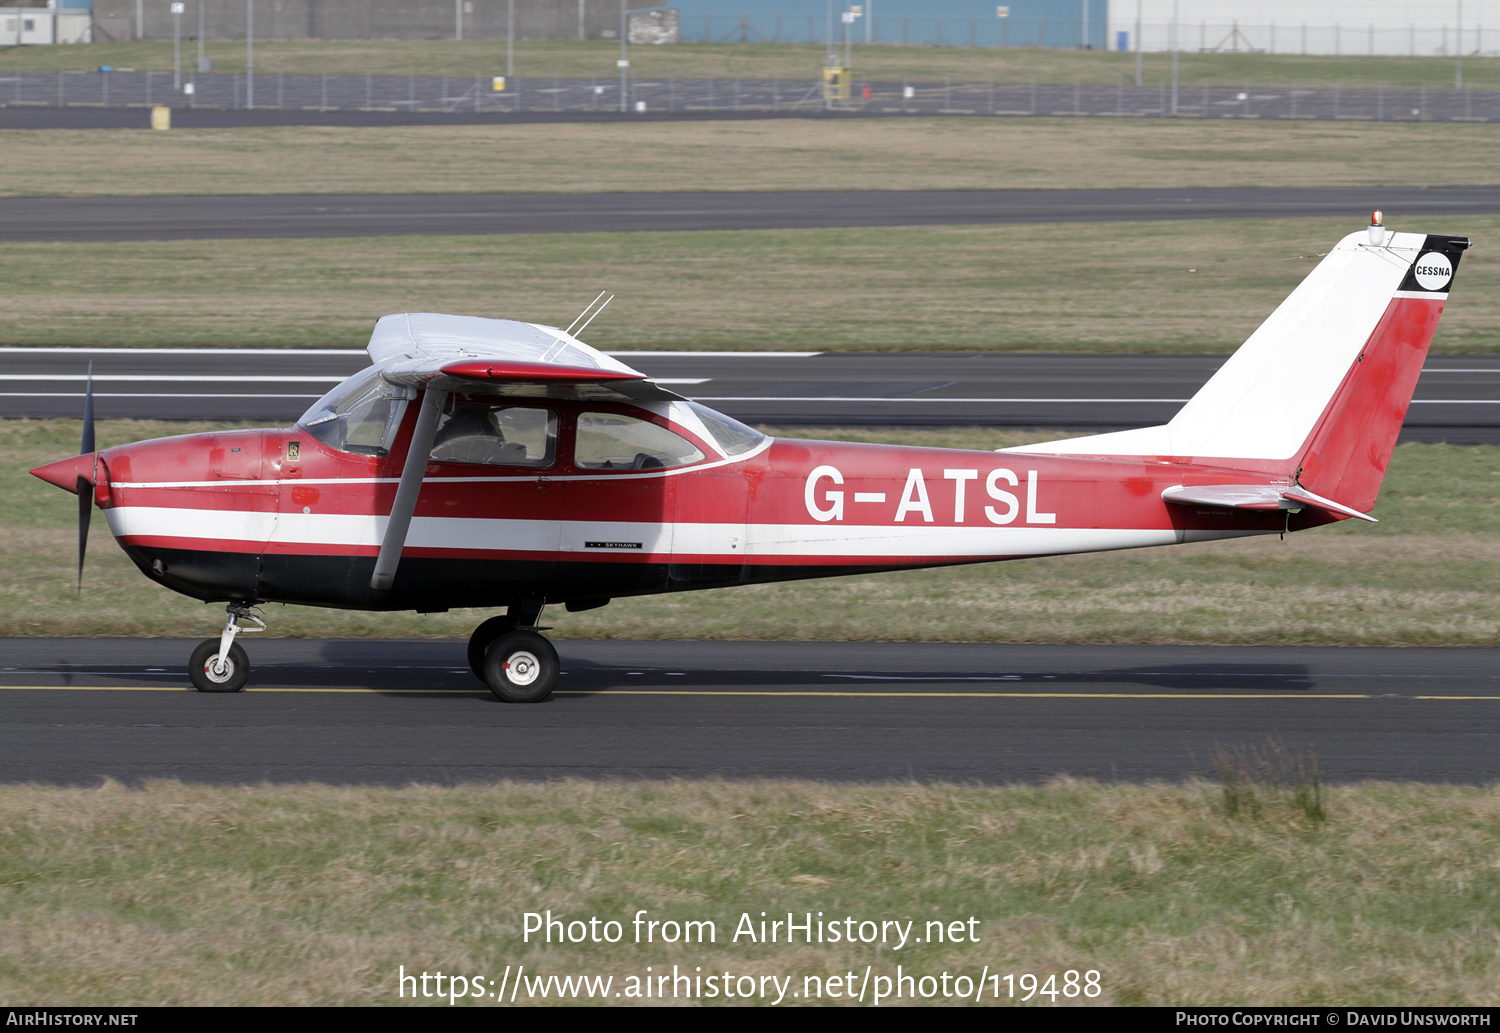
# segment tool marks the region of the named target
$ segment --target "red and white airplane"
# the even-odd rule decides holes
[[[539,702],[558,682],[558,654],[536,627],[546,603],[584,611],[621,597],[850,574],[1196,542],[1296,531],[1351,518],[1368,520],[1467,238],[1390,232],[1376,215],[1368,229],[1345,237],[1167,425],[989,452],[772,438],[670,391],[560,329],[518,321],[408,312],[379,319],[367,348],[373,364],[327,393],[293,428],[203,433],[94,450],[89,414],[82,454],[31,472],[80,496],[80,564],[91,501],[104,511],[114,538],[147,577],[190,597],[229,604],[224,632],[193,651],[189,675],[202,692],[234,692],[246,685],[250,664],[236,637],[256,604],[272,602],[364,610],[507,609],[473,632],[470,665],[502,701]]]

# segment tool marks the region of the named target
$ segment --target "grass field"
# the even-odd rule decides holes
[[[857,78],[882,81],[953,82],[1038,82],[1107,85],[1135,81],[1135,54],[1095,51],[878,45],[855,47],[852,67]],[[409,75],[467,77],[505,73],[505,43],[501,41],[256,41],[256,74]],[[1452,58],[1181,53],[1179,81],[1187,84],[1341,86],[1452,89],[1454,78]],[[683,77],[817,79],[825,60],[823,45],[789,44],[686,43],[668,46],[635,46],[630,49],[631,73],[640,78]],[[0,55],[0,71],[90,70],[102,66],[171,72],[173,47],[169,40],[75,46],[12,48]],[[515,75],[528,78],[590,76],[617,77],[618,42],[518,41],[515,46]],[[1500,88],[1500,59],[1467,56],[1464,63],[1465,84],[1479,90]],[[208,42],[205,48],[218,73],[244,72],[246,52],[243,43]],[[1143,83],[1156,86],[1170,75],[1170,53],[1142,54]],[[196,58],[196,43],[183,46],[183,68],[190,68]]]
[[[1500,448],[1409,445],[1398,448],[1376,512],[1381,523],[1328,527],[1287,537],[1079,556],[620,600],[602,609],[572,615],[551,607],[545,617],[561,638],[1408,645],[1500,645],[1500,598],[1493,589],[1500,570]],[[114,544],[96,515],[83,594],[74,595],[75,498],[28,475],[26,469],[77,451],[77,421],[8,421],[0,425],[0,636],[206,636],[222,626],[222,610],[172,594],[140,575]],[[487,613],[378,614],[271,606],[266,609],[272,635],[298,637],[466,638]],[[823,428],[805,435],[994,449],[1042,437],[981,429],[850,431]],[[212,426],[102,421],[100,446]]]
[[[1294,186],[1490,184],[1500,181],[1500,125],[1473,124],[933,119],[841,121],[790,120],[387,127],[280,127],[234,129],[118,130],[0,130],[6,161],[0,196],[547,191],[1029,189],[1099,187]]]
[[[585,302],[606,286],[618,299],[588,331],[589,344],[608,349],[705,349],[1226,352],[1238,346],[1302,279],[1321,253],[1364,219],[1315,219],[759,231],[98,243],[0,243],[10,289],[27,304],[0,309],[0,343],[17,344],[196,346],[364,346],[375,318],[394,311],[434,311],[511,317],[567,325]],[[1403,219],[1392,213],[1392,226],[1469,235],[1481,244],[1467,255],[1433,346],[1437,351],[1480,352],[1500,347],[1500,260],[1485,242],[1500,235],[1496,216]]]
[[[1494,1005],[1499,964],[1494,916],[1500,905],[1500,794],[1492,788],[1367,784],[1322,789],[1323,822],[1277,795],[1256,819],[1229,817],[1217,785],[1108,785],[1062,780],[1040,788],[830,785],[806,783],[542,783],[445,788],[191,787],[159,782],[141,790],[0,788],[0,994],[9,1004],[136,1005],[397,1004],[397,968],[500,980],[508,965],[534,976],[612,975],[617,993],[628,978],[668,972],[792,977],[784,1007],[812,975],[910,975],[1054,974],[1097,970],[1101,994],[1058,1004]],[[929,922],[976,919],[973,943],[770,945],[728,942],[742,915],[764,912],[771,918],[822,912],[825,920],[911,921],[919,938]],[[550,910],[555,918],[623,922],[619,945],[523,943],[523,914]],[[648,919],[715,922],[713,944],[633,944],[629,920],[640,909]]]

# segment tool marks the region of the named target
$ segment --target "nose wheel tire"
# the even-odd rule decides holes
[[[547,639],[535,632],[512,630],[494,638],[486,651],[483,670],[485,681],[498,699],[511,703],[534,703],[544,700],[554,690],[560,671],[560,662],[555,649]]]
[[[251,670],[245,650],[237,643],[231,645],[222,670],[217,671],[213,668],[220,649],[220,639],[206,639],[194,649],[188,665],[190,679],[197,691],[229,693],[241,691],[247,682]]]

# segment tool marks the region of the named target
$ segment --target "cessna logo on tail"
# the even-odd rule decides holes
[[[1415,278],[1419,285],[1426,290],[1435,291],[1445,289],[1452,277],[1453,269],[1450,261],[1444,254],[1434,252],[1423,255],[1418,259],[1414,269]]]

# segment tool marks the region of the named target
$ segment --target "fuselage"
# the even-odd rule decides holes
[[[436,611],[458,607],[496,607],[526,598],[585,607],[619,597],[846,574],[1174,544],[1293,530],[1331,521],[1327,514],[1169,505],[1161,492],[1176,485],[1274,476],[1161,457],[1091,457],[945,449],[759,437],[729,447],[682,405],[638,407],[617,402],[506,398],[503,419],[515,439],[529,426],[547,427],[545,445],[474,445],[474,438],[456,438],[428,464],[394,585],[389,592],[371,590],[371,575],[411,438],[415,408],[394,416],[384,445],[349,444],[311,427],[205,433],[141,442],[100,452],[95,497],[120,545],[146,575],[183,594],[209,601],[280,602],[355,609]],[[686,443],[611,446],[610,428],[648,423]]]

